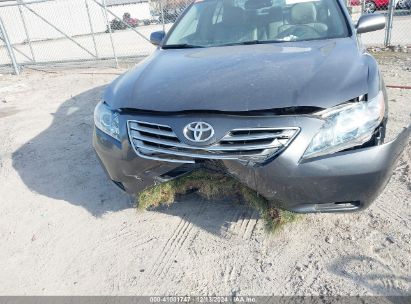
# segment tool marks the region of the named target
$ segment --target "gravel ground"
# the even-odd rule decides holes
[[[111,185],[99,164],[91,147],[92,112],[103,87],[115,77],[119,70],[89,68],[43,72],[26,70],[21,77],[2,75],[0,81],[0,295],[162,295],[166,294],[195,295],[411,295],[411,146],[407,147],[387,188],[371,208],[356,214],[311,214],[272,236],[265,234],[262,223],[254,211],[228,201],[205,201],[192,194],[170,207],[139,213],[134,209],[130,198]],[[411,56],[404,54],[389,55],[378,54],[387,84],[411,84]],[[411,90],[390,89],[391,127],[397,130],[410,122]]]

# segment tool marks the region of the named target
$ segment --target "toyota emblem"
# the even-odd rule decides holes
[[[193,142],[200,143],[205,142],[209,140],[213,137],[214,133],[214,129],[213,128],[210,124],[203,122],[192,122],[185,126],[184,131],[184,136],[189,140]]]

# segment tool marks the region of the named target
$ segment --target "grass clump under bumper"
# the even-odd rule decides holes
[[[244,185],[229,175],[204,169],[199,169],[175,179],[156,185],[145,190],[137,196],[137,205],[139,209],[146,209],[163,205],[169,205],[176,201],[177,197],[193,191],[197,191],[199,195],[207,199],[218,199],[229,198],[239,202],[244,202],[258,211],[261,217],[265,222],[265,226],[268,231],[274,231],[286,224],[295,221],[298,216],[296,213],[280,209],[277,204],[266,199],[253,190]]]

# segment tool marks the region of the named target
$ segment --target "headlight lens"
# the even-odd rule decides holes
[[[375,98],[369,101],[363,101],[350,103],[339,106],[317,113],[326,121],[320,130],[314,137],[304,154],[303,158],[311,158],[334,153],[364,144],[371,139],[376,129],[381,123],[385,114],[385,104],[383,94],[384,93],[380,92]]]
[[[103,132],[120,141],[119,128],[119,113],[109,108],[109,107],[106,103],[102,101],[96,107],[94,111],[94,118],[95,126]]]

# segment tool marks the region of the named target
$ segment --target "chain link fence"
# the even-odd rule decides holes
[[[406,48],[407,46],[411,46],[411,0],[348,0],[347,5],[351,13],[354,23],[358,20],[361,15],[368,14],[379,13],[385,15],[387,20],[386,25],[386,30],[368,33],[362,35],[362,40],[365,45],[372,46],[392,46]]]
[[[155,48],[149,41],[149,37],[152,31],[169,29],[178,16],[190,2],[179,0],[174,1],[114,0],[47,0],[27,1],[20,0],[16,1],[0,1],[0,22],[3,26],[0,30],[0,67],[11,67],[14,60],[20,66],[38,65],[70,62],[93,61],[107,62],[116,65],[119,59],[141,57],[149,55]]]
[[[18,68],[24,66],[91,61],[109,65],[118,65],[119,59],[142,57],[149,55],[155,48],[149,41],[150,32],[161,30],[167,31],[186,7],[190,4],[192,0],[5,0],[0,0],[0,68],[18,72]],[[365,13],[382,13],[386,15],[388,27],[386,31],[380,31],[363,35],[363,42],[367,45],[411,45],[411,0],[348,0],[347,5],[352,13],[354,21]]]

